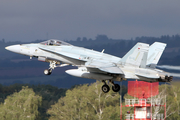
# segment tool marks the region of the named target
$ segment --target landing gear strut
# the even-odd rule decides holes
[[[49,64],[50,68],[49,69],[45,69],[44,72],[45,75],[49,75],[53,72],[51,71],[57,67],[56,65],[56,61],[50,61],[50,66]]]
[[[52,73],[52,69],[53,70],[57,67],[62,67],[70,65],[68,64],[60,64],[60,62],[56,61],[50,61],[50,63],[49,67],[50,65],[49,69],[45,69],[44,72],[45,75],[50,75]]]

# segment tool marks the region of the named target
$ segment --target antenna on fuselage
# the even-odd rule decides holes
[[[104,48],[101,53],[104,53],[104,49],[105,50]]]

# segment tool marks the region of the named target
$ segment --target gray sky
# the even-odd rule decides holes
[[[48,34],[48,38],[54,38],[64,40],[74,40],[78,37],[94,38],[99,34],[106,34],[109,38],[120,39],[129,39],[137,37],[146,36],[150,36],[159,37],[162,35],[174,35],[180,33],[180,0],[0,0],[0,39],[4,38],[7,41],[30,41],[38,39],[46,39]]]

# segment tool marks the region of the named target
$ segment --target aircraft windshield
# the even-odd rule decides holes
[[[71,44],[65,42],[60,40],[51,39],[51,40],[46,41],[39,43],[45,45],[57,46],[66,45],[70,46]]]

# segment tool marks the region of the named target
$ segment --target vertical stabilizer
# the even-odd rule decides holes
[[[146,66],[148,55],[148,51],[146,52],[144,52],[141,63],[140,62],[140,67],[143,68],[147,67]]]
[[[125,56],[121,59],[121,63],[127,65],[129,64],[136,67],[145,67],[146,65],[148,53],[149,48],[149,44],[141,43],[137,43]]]
[[[147,64],[148,65],[153,64],[157,65],[158,62],[166,46],[166,44],[164,43],[158,42],[154,42],[149,48],[148,57],[146,65]]]

